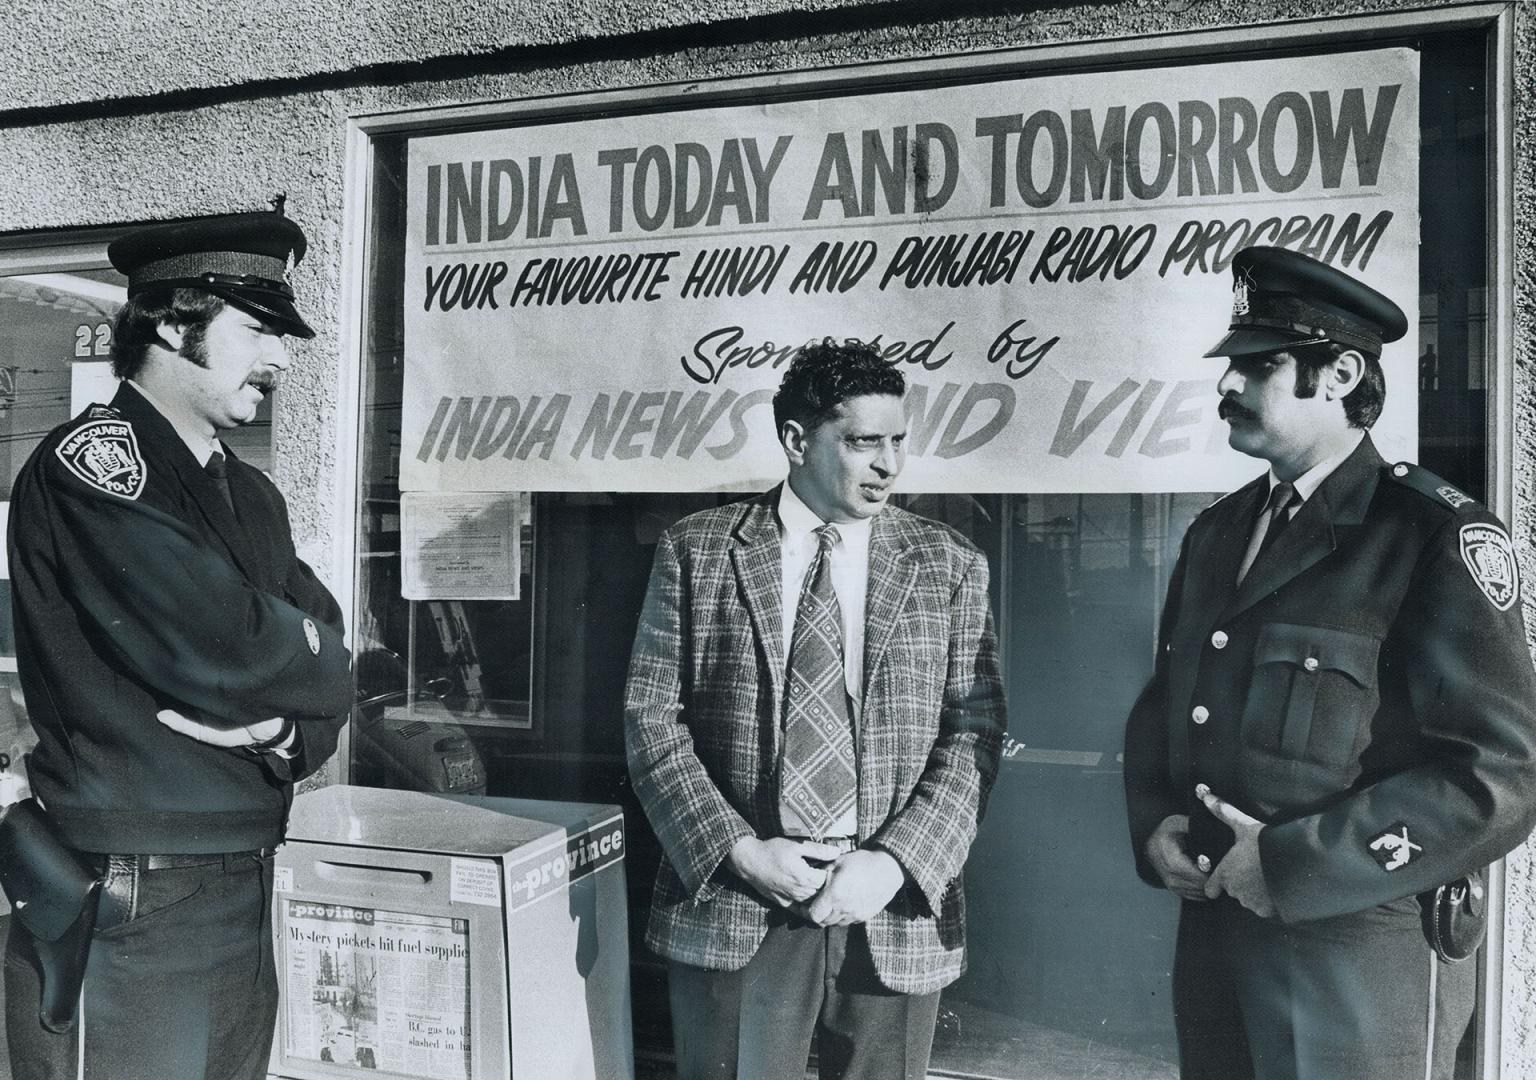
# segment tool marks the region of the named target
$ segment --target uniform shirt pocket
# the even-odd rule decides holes
[[[1273,623],[1263,626],[1255,648],[1254,669],[1243,720],[1244,737],[1250,744],[1288,758],[1341,766],[1352,760],[1361,729],[1374,713],[1378,702],[1377,663],[1381,642],[1378,637],[1342,630],[1297,624]]]

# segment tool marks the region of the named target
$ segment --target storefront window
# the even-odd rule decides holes
[[[1168,994],[1176,903],[1135,878],[1128,848],[1119,756],[1125,716],[1152,668],[1158,615],[1182,535],[1192,518],[1221,492],[1139,486],[1031,492],[1027,472],[1017,484],[988,474],[973,493],[913,490],[901,504],[955,526],[987,552],[1008,690],[1010,722],[1001,773],[966,870],[971,962],[968,973],[944,993],[933,1067],[946,1075],[1019,1078],[1097,1074],[1150,1079],[1178,1073]],[[666,1055],[670,1042],[662,967],[639,943],[659,850],[628,784],[623,752],[622,695],[631,642],[657,538],[684,514],[741,496],[725,492],[553,490],[511,493],[511,509],[483,505],[481,517],[510,514],[516,573],[492,599],[408,598],[402,593],[402,405],[405,371],[441,359],[407,353],[407,192],[412,134],[376,135],[372,146],[357,634],[361,699],[354,740],[353,776],[361,782],[400,787],[616,803],[627,813],[637,1045],[641,1054]],[[1409,363],[1400,401],[1416,397],[1418,460],[1475,496],[1485,491],[1486,404],[1486,74],[1481,38],[1444,36],[1414,43],[1419,74],[1419,219],[1417,383]],[[1189,355],[1190,396],[1213,397],[1217,367]],[[572,354],[592,349],[576,311],[568,330]],[[491,543],[471,528],[441,542]],[[451,176],[438,179],[437,198],[452,199]],[[1155,352],[1160,338],[1153,322],[1142,346]],[[1078,415],[1085,419],[1105,391],[1097,388]],[[1138,445],[1155,461],[1159,443],[1149,436]],[[445,397],[443,426],[458,406]]]
[[[123,301],[123,278],[109,269],[74,264],[83,260],[50,258],[47,250],[22,252],[0,251],[0,480],[5,484],[7,513],[10,489],[20,468],[45,433],[66,420],[97,394],[110,344],[111,320]],[[36,741],[28,726],[16,674],[15,644],[10,615],[10,583],[8,570],[0,582],[0,749],[24,775],[24,755]]]

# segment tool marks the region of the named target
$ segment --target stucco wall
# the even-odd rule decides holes
[[[1536,534],[1536,249],[1536,119],[1530,90],[1536,82],[1536,15],[1527,4],[1518,4],[1516,15],[1514,82],[1514,227],[1511,239],[1515,258],[1514,288],[1515,432],[1514,472],[1515,502],[1511,525],[1524,582],[1536,581],[1536,557],[1531,540]],[[1503,1038],[1507,1077],[1536,1077],[1536,845],[1528,844],[1506,860],[1507,881],[1506,978]],[[1524,600],[1527,634],[1536,640],[1531,586],[1527,583]]]
[[[1110,3],[905,5],[854,0],[639,0],[577,3],[572,0],[463,0],[453,5],[406,0],[252,0],[236,5],[200,0],[144,0],[132,5],[101,5],[92,0],[29,0],[0,40],[0,233],[153,219],[260,207],[278,190],[312,237],[312,251],[293,277],[319,335],[299,345],[274,424],[277,480],[289,497],[300,547],[320,566],[333,566],[333,540],[351,519],[334,483],[342,418],[340,332],[343,293],[344,137],[347,116],[421,106],[566,93],[1013,47],[1424,8],[1424,3],[1252,2],[1177,0]],[[1517,4],[1515,218],[1516,502],[1513,525],[1527,578],[1536,572],[1530,541],[1536,520],[1536,346],[1535,173],[1530,88],[1536,76],[1536,32],[1529,7]],[[1536,862],[1529,847],[1509,858],[1503,1075],[1536,1077]]]

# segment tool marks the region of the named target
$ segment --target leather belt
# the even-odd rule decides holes
[[[276,852],[272,847],[231,853],[197,854],[146,854],[138,856],[141,868],[146,871],[187,868],[222,864],[226,870],[247,862],[271,856]]]
[[[147,854],[109,855],[97,856],[128,868],[137,865],[137,869],[142,872],[221,865],[227,870],[233,869],[257,859],[269,857],[276,853],[274,848],[264,848],[238,852],[226,853]]]

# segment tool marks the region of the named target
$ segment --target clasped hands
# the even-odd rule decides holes
[[[881,850],[861,849],[841,854],[837,847],[812,841],[786,838],[759,839],[748,835],[735,842],[728,857],[732,869],[767,900],[819,926],[843,926],[866,922],[889,903],[904,882],[904,872],[893,856]]]
[[[1249,911],[1262,917],[1274,916],[1276,910],[1262,872],[1258,839],[1264,824],[1222,799],[1202,785],[1196,792],[1210,812],[1233,829],[1236,842],[1209,874],[1203,873],[1188,854],[1186,843],[1190,824],[1188,815],[1170,815],[1159,824],[1147,841],[1145,854],[1168,889],[1185,900],[1202,901],[1230,895]]]

